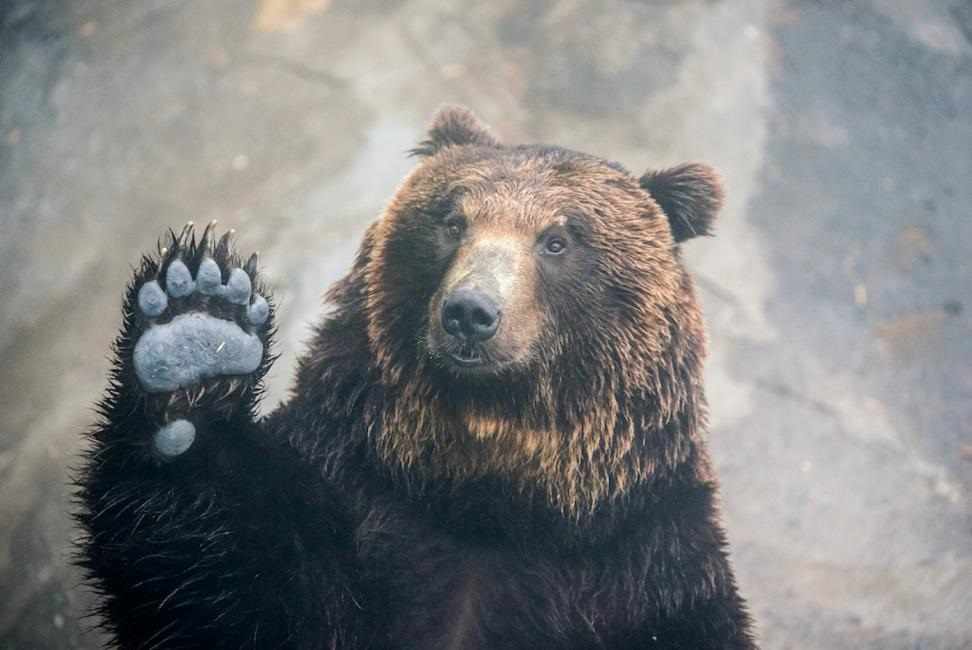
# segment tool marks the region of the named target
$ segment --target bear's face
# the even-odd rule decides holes
[[[666,311],[683,298],[672,226],[643,183],[619,166],[594,157],[554,147],[502,147],[467,113],[454,109],[441,112],[421,153],[427,157],[405,182],[377,229],[371,281],[373,339],[384,340],[376,346],[394,366],[423,357],[453,381],[507,379],[516,374],[536,376],[591,363],[608,364],[619,349],[626,348],[625,372],[643,364],[629,354],[657,356],[670,328]],[[718,189],[710,177],[701,179],[710,185],[712,203],[718,203]]]
[[[384,383],[402,394],[401,404],[384,415],[384,453],[406,464],[435,457],[434,470],[457,476],[532,467],[533,480],[548,483],[561,473],[559,492],[575,491],[562,485],[588,472],[597,482],[625,482],[619,464],[638,446],[639,429],[662,428],[689,400],[699,380],[704,335],[692,289],[679,259],[677,243],[707,231],[722,199],[718,183],[707,166],[688,165],[636,178],[615,163],[555,147],[500,145],[466,110],[446,109],[437,116],[428,139],[415,151],[424,157],[367,236],[363,258],[369,342]],[[637,401],[642,411],[637,421],[624,411]],[[604,466],[577,466],[601,454]]]
[[[405,248],[429,252],[427,273],[435,282],[419,335],[420,349],[435,365],[455,376],[455,381],[547,374],[564,362],[575,367],[605,331],[622,338],[640,328],[656,329],[661,323],[652,323],[652,298],[644,280],[673,274],[670,236],[651,216],[653,208],[647,194],[623,173],[598,160],[557,149],[525,148],[510,150],[481,149],[439,158],[416,175],[415,183],[430,183],[423,191],[445,197],[435,211],[401,214]]]

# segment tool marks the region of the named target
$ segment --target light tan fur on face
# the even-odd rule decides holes
[[[497,334],[485,344],[493,362],[504,364],[515,363],[527,358],[546,318],[537,307],[536,292],[536,272],[532,255],[532,241],[530,237],[507,234],[494,235],[483,226],[474,225],[458,253],[439,290],[430,304],[429,318],[430,328],[440,328],[439,317],[443,302],[459,286],[481,290],[497,303],[501,314]],[[435,341],[442,332],[430,332],[429,341]]]

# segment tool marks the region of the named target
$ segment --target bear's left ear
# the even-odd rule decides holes
[[[724,194],[719,176],[715,170],[707,165],[696,163],[689,163],[667,169],[645,173],[639,180],[641,187],[650,193],[668,217],[672,234],[677,244],[696,236],[710,234],[714,220],[723,203]]]
[[[495,138],[470,110],[463,107],[446,105],[440,108],[434,116],[429,131],[427,139],[419,143],[410,153],[417,156],[432,156],[447,146],[462,145],[498,146],[499,142]]]

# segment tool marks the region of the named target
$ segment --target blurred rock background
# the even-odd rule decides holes
[[[347,268],[366,224],[374,218],[412,163],[405,156],[436,106],[445,101],[470,105],[508,142],[547,141],[613,158],[637,171],[693,159],[708,160],[724,172],[730,198],[715,238],[689,243],[686,254],[699,279],[712,341],[708,382],[713,415],[711,435],[738,575],[768,649],[972,649],[972,68],[972,5],[967,0],[830,2],[789,0],[515,1],[468,3],[425,0],[4,0],[0,13],[0,648],[99,648],[103,642],[83,614],[91,599],[70,564],[69,475],[105,380],[108,353],[130,267],[167,227],[216,218],[239,231],[244,249],[259,249],[282,304],[282,343],[268,407],[285,395],[295,356],[320,308],[321,291]]]

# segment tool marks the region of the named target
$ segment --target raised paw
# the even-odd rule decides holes
[[[265,297],[254,291],[256,264],[255,254],[242,268],[230,250],[231,230],[214,246],[211,239],[214,224],[210,224],[197,243],[191,222],[178,236],[173,234],[170,248],[162,250],[162,261],[156,268],[157,277],[144,282],[138,289],[136,304],[146,327],[134,346],[133,359],[135,371],[142,388],[149,393],[163,393],[195,385],[214,378],[250,375],[259,369],[264,358],[264,341],[270,315],[270,306]]]

